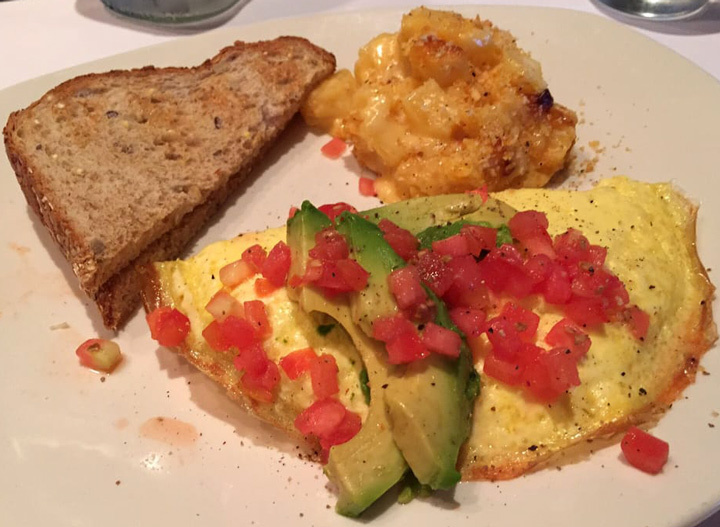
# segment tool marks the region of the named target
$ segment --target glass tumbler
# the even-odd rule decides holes
[[[126,16],[156,23],[171,24],[186,24],[217,17],[238,4],[245,4],[250,0],[101,0],[106,7],[113,11]]]

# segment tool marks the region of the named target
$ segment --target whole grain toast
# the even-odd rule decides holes
[[[274,40],[254,43],[237,42],[197,67],[145,68],[79,76],[55,87],[27,108],[11,114],[3,132],[7,155],[27,200],[59,246],[79,280],[82,289],[98,304],[105,326],[116,329],[140,302],[134,264],[176,257],[238,185],[295,114],[308,93],[335,69],[335,56],[302,38],[282,37]]]

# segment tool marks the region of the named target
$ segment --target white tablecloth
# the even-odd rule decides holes
[[[181,37],[194,31],[160,28],[132,23],[107,11],[99,0],[0,0],[0,89],[47,73],[108,56]],[[650,38],[678,52],[720,81],[720,3],[713,2],[699,15],[689,20],[674,22],[633,21],[613,13],[587,0],[551,0],[542,5],[602,14],[631,25]],[[295,16],[324,11],[345,11],[376,7],[406,6],[409,2],[400,0],[252,0],[223,25],[240,26],[273,18]],[[720,513],[702,523],[702,527],[720,527]],[[490,0],[483,0],[483,4],[533,4],[533,2]],[[427,4],[459,4],[472,2],[435,0]]]

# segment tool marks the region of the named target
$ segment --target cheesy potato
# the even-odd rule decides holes
[[[405,15],[399,33],[378,35],[361,49],[353,73],[341,69],[312,93],[301,111],[307,123],[352,143],[354,155],[360,163],[379,175],[375,188],[381,200],[391,202],[418,196],[461,192],[485,186],[491,191],[520,187],[541,187],[562,167],[575,140],[576,115],[571,111],[555,103],[542,76],[540,65],[517,46],[514,36],[481,19],[469,20],[453,13],[418,8]]]

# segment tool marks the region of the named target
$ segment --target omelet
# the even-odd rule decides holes
[[[383,201],[392,202],[419,196],[456,193],[486,186],[491,191],[522,187],[542,187],[565,165],[569,151],[575,141],[577,117],[573,111],[555,102],[543,77],[540,64],[517,46],[515,37],[486,20],[462,18],[459,14],[420,7],[404,15],[399,32],[380,34],[362,47],[353,72],[342,69],[311,93],[301,112],[308,124],[351,143],[354,155],[360,163],[380,176],[374,188]]]
[[[304,375],[293,381],[283,374],[274,401],[269,404],[248,396],[243,390],[240,381],[240,373],[233,364],[234,354],[215,351],[205,341],[201,331],[214,319],[205,307],[213,296],[223,287],[219,279],[219,271],[226,265],[240,259],[243,251],[257,244],[268,252],[279,241],[285,239],[285,227],[260,232],[244,234],[230,240],[211,244],[189,259],[156,263],[143,269],[144,282],[143,303],[148,312],[159,306],[174,306],[190,319],[190,332],[177,351],[196,367],[224,387],[229,395],[248,411],[299,439],[305,439],[293,425],[297,416],[315,401],[309,376]],[[297,350],[313,348],[318,355],[329,354],[335,358],[338,368],[339,399],[347,409],[356,413],[364,420],[368,409],[360,386],[363,364],[349,336],[335,322],[316,313],[310,314],[303,312],[296,303],[290,301],[285,288],[276,289],[266,296],[259,297],[254,287],[254,280],[247,280],[232,290],[232,295],[241,302],[260,299],[265,303],[272,334],[263,344],[269,359],[276,363],[283,357]],[[311,440],[309,447],[316,448],[317,444]]]
[[[633,424],[653,423],[694,379],[701,357],[718,337],[710,306],[714,289],[698,257],[695,245],[696,207],[670,184],[646,184],[623,178],[611,178],[588,191],[520,189],[496,193],[492,196],[517,210],[539,210],[548,216],[551,235],[573,228],[581,230],[591,243],[607,247],[606,266],[625,283],[631,301],[649,315],[650,327],[643,341],[633,337],[625,326],[611,323],[588,331],[592,344],[587,355],[578,365],[580,384],[551,404],[530,401],[521,389],[503,384],[483,374],[483,351],[474,350],[481,386],[480,395],[475,399],[472,428],[457,463],[464,480],[501,479],[516,477],[554,458],[579,443],[620,432]],[[177,352],[227,389],[229,395],[251,412],[296,437],[300,437],[293,422],[313,401],[313,390],[307,377],[292,380],[282,373],[274,402],[257,402],[243,392],[230,354],[211,350],[201,332],[214,318],[204,309],[211,297],[223,287],[217,278],[222,267],[240,258],[243,251],[256,243],[268,250],[285,237],[284,226],[212,244],[188,260],[156,263],[144,270],[144,304],[148,311],[160,306],[173,306],[187,315],[192,329]],[[269,360],[276,361],[295,350],[311,347],[334,356],[339,370],[340,402],[365,420],[368,408],[362,385],[362,360],[345,331],[330,319],[303,312],[280,287],[264,298],[273,332],[265,344]],[[538,342],[563,315],[558,309],[534,298],[532,308],[539,315]],[[242,301],[259,298],[252,279],[232,289],[232,295]]]
[[[622,326],[607,323],[602,329],[588,332],[592,342],[588,355],[578,366],[581,384],[553,405],[528,402],[520,392],[483,375],[481,395],[476,402],[473,427],[461,460],[464,479],[505,479],[518,476],[576,444],[622,431],[631,425],[652,422],[660,416],[695,377],[700,358],[718,337],[710,306],[714,289],[697,254],[695,243],[696,207],[670,184],[644,184],[621,177],[603,180],[591,191],[519,189],[498,193],[493,196],[520,210],[538,210],[547,214],[550,234],[558,234],[571,227],[581,230],[591,243],[608,247],[606,265],[626,284],[631,300],[651,316],[649,330],[643,341],[638,341]],[[563,316],[549,305],[538,305],[535,310],[542,315],[537,341]]]

